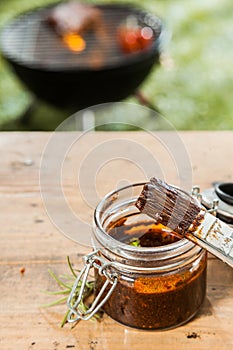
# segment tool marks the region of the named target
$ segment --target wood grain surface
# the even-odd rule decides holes
[[[58,187],[62,186],[67,205],[80,223],[81,236],[71,238],[78,240],[90,235],[94,207],[100,198],[109,191],[125,183],[145,181],[157,169],[169,183],[188,185],[191,177],[192,184],[198,184],[203,188],[210,187],[213,181],[233,181],[233,165],[232,161],[233,132],[228,132],[182,132],[178,134],[174,145],[166,148],[166,140],[173,138],[168,132],[153,134],[138,132],[125,133],[121,132],[78,134],[61,133],[57,138],[52,152],[45,148],[48,141],[53,139],[54,135],[50,133],[0,133],[1,156],[0,177],[0,303],[0,350],[51,350],[74,349],[101,350],[128,349],[193,350],[220,349],[229,350],[233,348],[233,270],[211,255],[208,259],[208,275],[207,296],[204,304],[196,317],[185,325],[172,330],[161,332],[140,331],[124,327],[105,315],[100,322],[81,322],[72,330],[69,324],[60,329],[60,323],[66,310],[66,305],[44,309],[40,306],[55,299],[42,292],[46,290],[52,291],[58,289],[48,272],[49,267],[58,275],[69,272],[65,256],[69,255],[76,268],[81,266],[81,256],[91,251],[90,247],[81,245],[64,236],[54,224],[59,213],[59,194]],[[46,176],[46,189],[51,198],[49,205],[58,203],[56,214],[52,218],[42,200],[40,190],[40,172],[41,164],[47,168],[42,170]],[[61,182],[57,182],[57,170],[53,160],[60,157],[59,152],[64,152]],[[182,164],[177,158],[184,150],[191,164]]]

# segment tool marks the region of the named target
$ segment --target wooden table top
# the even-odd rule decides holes
[[[126,349],[177,349],[182,350],[233,349],[233,269],[212,256],[208,257],[208,273],[207,296],[203,306],[197,316],[187,324],[172,330],[161,332],[138,331],[120,325],[105,315],[100,322],[80,322],[73,330],[68,323],[63,329],[59,327],[67,306],[63,305],[45,309],[40,306],[56,299],[42,292],[46,290],[53,291],[59,289],[48,273],[48,268],[60,275],[68,272],[66,258],[67,254],[77,267],[82,266],[80,257],[91,250],[65,237],[51,221],[41,198],[39,176],[41,164],[44,168],[44,191],[48,191],[56,206],[59,195],[56,168],[53,161],[59,152],[64,150],[61,145],[76,140],[66,153],[62,171],[62,186],[67,205],[78,217],[84,236],[90,233],[94,205],[102,196],[117,186],[130,182],[138,182],[146,180],[156,168],[161,171],[168,182],[178,184],[179,178],[185,184],[191,172],[193,184],[199,184],[202,189],[209,187],[215,181],[233,181],[233,165],[232,161],[233,139],[233,132],[180,132],[173,146],[166,147],[166,140],[171,140],[172,136],[164,133],[153,134],[138,132],[102,132],[86,134],[60,134],[52,148],[44,151],[44,147],[51,138],[51,133],[0,133],[1,152],[0,183],[0,246],[1,252],[0,259],[0,346],[1,350],[26,349],[50,350],[73,349],[103,350]],[[189,166],[178,159],[185,149],[184,162],[188,154]],[[56,221],[60,207],[52,219]],[[48,162],[41,163],[42,155]],[[151,155],[156,159],[154,164]],[[180,144],[183,148],[179,151]]]

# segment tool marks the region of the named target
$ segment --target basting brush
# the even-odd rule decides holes
[[[194,242],[225,262],[233,268],[233,229],[213,215],[207,212],[205,208],[199,203],[197,199],[193,197],[189,194],[156,178],[152,178],[149,182],[145,184],[140,195],[137,200],[135,205],[142,213],[146,214],[152,218],[158,223],[160,223],[168,227],[178,234],[180,237],[184,237]]]

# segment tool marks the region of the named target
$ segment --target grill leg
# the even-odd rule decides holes
[[[134,93],[135,98],[136,98],[141,105],[143,105],[156,112],[156,114],[161,114],[159,110],[154,104],[150,102],[148,98],[141,92],[143,91],[137,90]]]

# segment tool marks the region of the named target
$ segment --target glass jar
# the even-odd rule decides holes
[[[71,312],[70,320],[77,318],[88,319],[101,307],[113,319],[125,325],[141,329],[148,329],[161,330],[176,327],[190,320],[196,314],[203,302],[206,291],[206,274],[207,256],[206,251],[186,239],[180,239],[164,245],[149,247],[140,247],[127,244],[111,236],[109,228],[120,222],[124,225],[133,229],[133,236],[138,228],[147,223],[150,219],[136,208],[135,204],[144,184],[134,184],[113,192],[104,197],[97,207],[94,214],[93,241],[94,252],[85,257],[85,266],[79,277],[84,281],[90,270],[93,266],[95,273],[95,301],[85,315],[77,311],[77,305],[70,305]]]

